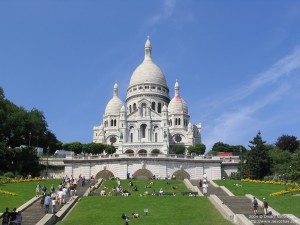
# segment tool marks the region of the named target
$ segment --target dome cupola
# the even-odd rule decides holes
[[[188,109],[187,105],[183,99],[181,97],[179,92],[180,88],[178,81],[176,79],[175,88],[175,94],[174,98],[170,101],[168,108],[169,115],[170,114],[188,114]]]
[[[161,69],[152,61],[152,55],[151,57],[152,49],[152,48],[149,37],[148,37],[146,41],[144,49],[145,49],[144,58],[143,62],[136,68],[132,75],[129,83],[128,90],[127,98],[133,95],[138,93],[136,92],[153,92],[157,93],[161,90],[163,95],[169,98],[168,94],[169,92],[165,76]]]
[[[118,96],[118,85],[116,82],[114,85],[113,97],[108,103],[105,110],[105,116],[108,115],[118,115],[123,105],[123,103],[119,97]]]

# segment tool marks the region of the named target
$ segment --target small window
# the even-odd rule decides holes
[[[159,87],[156,88],[159,90],[161,90],[161,88]]]
[[[151,89],[155,89],[155,86],[151,86]]]
[[[155,111],[155,102],[152,102],[151,109]]]
[[[157,108],[159,114],[160,112],[161,114],[161,103],[158,103],[158,110]]]

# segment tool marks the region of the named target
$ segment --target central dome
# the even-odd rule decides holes
[[[166,79],[161,69],[152,61],[151,54],[151,44],[149,38],[148,38],[145,45],[145,55],[144,60],[135,70],[132,75],[130,80],[129,87],[135,86],[135,85],[148,83],[151,84],[158,84],[167,87]]]

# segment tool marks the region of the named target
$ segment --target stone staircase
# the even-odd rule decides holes
[[[251,199],[245,196],[230,196],[220,187],[216,187],[210,184],[209,183],[208,190],[208,195],[215,195],[223,202],[221,203],[225,205],[235,214],[242,214],[254,224],[260,224],[258,225],[267,224],[273,225],[278,224],[295,225],[299,224],[293,223],[290,219],[283,215],[281,215],[265,216],[262,207],[258,207],[258,215],[254,215],[254,214],[251,203]],[[198,181],[193,180],[189,181],[195,186],[198,186],[201,192],[202,192],[202,188],[199,187],[199,185]]]
[[[39,222],[45,215],[44,208],[41,208],[40,203],[40,197],[39,199],[23,211],[22,214],[23,220],[22,225],[33,225]],[[89,187],[89,186],[87,183],[85,187],[81,187],[81,185],[78,185],[77,188],[77,194],[79,197],[83,196],[83,195]],[[60,210],[59,209],[57,205],[56,207],[56,211]],[[66,199],[68,201],[70,198],[68,195]],[[51,203],[50,205],[49,212],[51,212]]]

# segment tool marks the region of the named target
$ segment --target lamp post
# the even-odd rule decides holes
[[[29,148],[31,145],[31,131],[29,134]]]
[[[46,179],[48,176],[48,159],[50,147],[48,145],[46,152],[47,150],[46,154],[47,152],[47,158],[46,171]]]
[[[242,169],[242,162],[243,164],[242,159],[242,150],[240,146],[240,164],[241,162],[240,169],[240,178],[241,180],[243,176]]]

